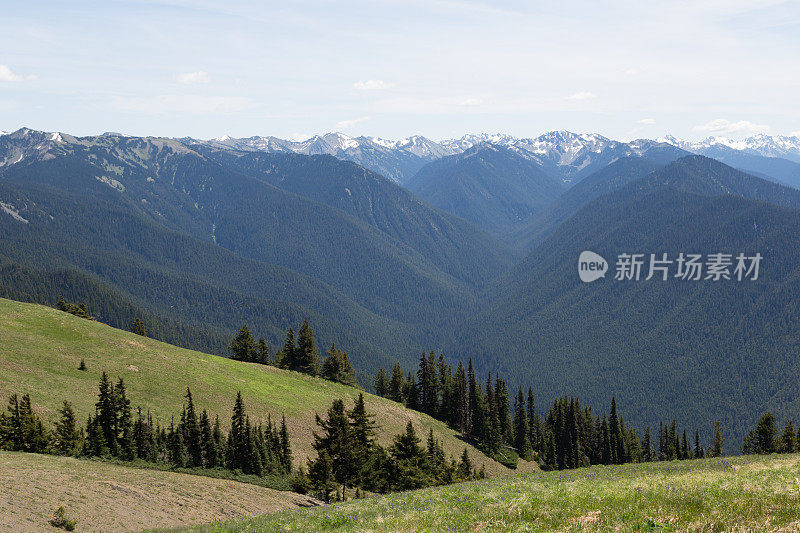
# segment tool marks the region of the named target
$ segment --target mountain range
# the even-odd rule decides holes
[[[300,144],[273,138],[196,140],[125,136],[111,133],[86,138],[24,129],[0,137],[0,296],[52,304],[61,296],[72,302],[84,301],[99,320],[128,329],[139,316],[153,336],[184,346],[225,354],[230,335],[245,323],[272,346],[279,346],[286,331],[308,317],[323,348],[333,342],[348,353],[367,387],[374,371],[398,361],[409,370],[423,350],[442,350],[455,361],[473,360],[477,371],[504,375],[512,386],[533,384],[540,403],[570,393],[602,406],[614,395],[628,407],[627,423],[657,425],[656,413],[672,412],[681,425],[722,419],[727,434],[737,440],[758,414],[771,408],[781,417],[800,405],[800,367],[793,356],[800,347],[797,283],[800,259],[791,244],[800,232],[800,190],[786,185],[795,167],[788,141],[754,143],[744,150],[715,142],[704,148],[667,139],[622,143],[599,136],[554,132],[535,139],[483,135],[438,143],[420,137],[398,142],[327,134]],[[671,258],[681,253],[763,254],[762,278],[748,283],[686,282],[682,280],[626,282],[613,280],[614,259],[621,253],[668,254]],[[611,261],[612,273],[592,284],[581,283],[576,274],[577,256],[590,249]],[[774,157],[757,152],[780,145],[784,151]],[[719,158],[693,153],[714,148]]]
[[[351,137],[340,132],[314,136],[301,142],[260,136],[237,139],[226,136],[206,141],[188,138],[180,140],[191,145],[201,144],[242,151],[290,152],[308,155],[326,154],[357,163],[402,184],[408,181],[426,164],[443,157],[459,154],[480,144],[490,144],[505,147],[538,164],[550,175],[568,182],[575,182],[619,158],[649,154],[652,159],[660,151],[671,154],[668,145],[690,153],[715,157],[723,153],[737,153],[745,162],[745,170],[765,174],[779,180],[787,180],[792,186],[800,183],[796,175],[798,167],[762,160],[766,158],[800,164],[800,137],[757,135],[741,140],[733,140],[722,137],[710,137],[697,143],[667,136],[652,140],[642,139],[626,142],[613,140],[598,134],[578,134],[566,131],[551,131],[534,138],[522,138],[504,134],[467,134],[458,139],[450,139],[437,142],[418,135],[398,140],[390,140],[367,136]]]

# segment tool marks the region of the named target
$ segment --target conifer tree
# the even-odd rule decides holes
[[[465,447],[461,456],[458,468],[459,474],[462,479],[470,479],[472,476],[473,466],[468,454],[467,448]]]
[[[237,392],[237,396],[235,402],[231,419],[231,429],[228,435],[226,464],[228,469],[233,470],[240,470],[244,471],[248,453],[248,448],[250,444],[246,426],[247,422],[245,412],[244,404],[240,392]]]
[[[77,428],[76,419],[71,403],[65,400],[60,411],[60,419],[56,424],[54,437],[55,437],[54,447],[56,452],[60,455],[74,455],[78,449],[79,441],[79,433]]]
[[[358,473],[358,466],[356,462],[352,431],[342,400],[336,399],[332,404],[328,411],[326,420],[316,414],[316,423],[321,429],[321,434],[313,433],[314,441],[312,445],[318,453],[326,452],[332,463],[335,481],[346,487],[355,479]]]
[[[348,412],[348,417],[350,422],[352,443],[353,451],[352,452],[354,463],[360,467],[356,468],[359,479],[364,475],[369,475],[369,472],[364,472],[362,467],[367,464],[372,453],[375,442],[376,426],[372,419],[373,417],[367,413],[365,406],[363,394],[359,395],[352,410]]]
[[[185,398],[186,400],[186,416],[185,425],[186,445],[188,457],[188,466],[195,467],[203,467],[203,449],[200,425],[197,418],[190,389],[187,387]]]
[[[723,431],[722,433],[721,423],[717,420],[714,425],[714,438],[711,447],[711,457],[720,457],[723,452],[724,440]]]
[[[403,394],[407,408],[415,410],[419,410],[419,388],[414,377],[409,371],[405,380]]]
[[[351,363],[347,354],[340,350],[338,350],[333,343],[330,349],[326,352],[328,356],[323,363],[322,367],[321,376],[325,379],[351,386],[356,386],[357,383]]]
[[[455,377],[454,390],[454,416],[456,423],[456,427],[461,434],[466,435],[468,430],[469,418],[469,400],[468,387],[466,373],[461,362],[459,362]]]
[[[117,413],[113,388],[106,372],[103,372],[100,380],[99,387],[98,400],[96,404],[96,416],[95,421],[102,435],[104,444],[112,455],[116,456],[118,454],[117,431]]]
[[[375,390],[376,395],[383,397],[387,397],[389,393],[389,380],[385,370],[382,366],[376,374],[373,385]]]
[[[244,324],[232,341],[229,349],[233,354],[233,359],[246,362],[251,362],[255,360],[256,348],[255,341],[247,325]]]
[[[137,317],[134,322],[133,327],[133,333],[142,336],[147,336],[146,331],[144,323],[141,318]]]
[[[266,365],[271,364],[270,353],[270,349],[263,337],[260,337],[256,345],[255,352],[256,362]]]
[[[530,441],[530,430],[528,422],[525,397],[522,387],[521,386],[515,399],[514,416],[514,444],[520,457],[527,460],[532,460],[533,452]]]
[[[282,419],[279,438],[280,444],[280,457],[283,468],[286,473],[291,473],[292,465],[292,455],[288,431],[285,416],[283,416]]]
[[[694,457],[697,458],[702,458],[705,456],[705,452],[701,444],[700,439],[699,430],[696,430],[695,440]]]
[[[313,376],[317,375],[319,371],[319,359],[318,350],[315,341],[313,331],[310,326],[306,317],[298,333],[297,350],[297,354],[295,360],[295,368],[290,368]]]
[[[754,437],[752,441],[753,446],[752,453],[765,454],[775,453],[776,449],[775,440],[776,431],[774,419],[774,415],[768,412],[762,415],[753,433]]]
[[[296,368],[297,364],[296,359],[296,353],[297,349],[295,339],[294,330],[290,327],[285,337],[283,346],[277,357],[276,363],[279,368],[290,369]]]
[[[182,432],[179,428],[176,428],[173,421],[170,425],[168,432],[169,447],[168,451],[169,457],[169,462],[174,466],[179,468],[186,466],[187,456],[185,444]]]
[[[790,418],[786,424],[780,439],[780,451],[783,453],[794,453],[797,449],[796,438],[792,420]]]
[[[325,450],[319,453],[318,458],[309,465],[309,478],[312,486],[316,494],[326,503],[331,502],[331,493],[334,488],[334,477],[332,461]]]
[[[611,409],[609,417],[609,430],[610,460],[611,464],[621,464],[624,460],[624,452],[622,436],[615,397],[612,397]]]
[[[650,462],[654,460],[653,454],[652,443],[652,439],[651,434],[650,427],[648,426],[642,439],[641,450],[642,448],[642,462]]]
[[[510,417],[510,404],[507,386],[505,380],[497,378],[495,385],[495,400],[497,416],[499,421],[499,430],[501,437],[501,441],[505,443],[509,443],[513,442],[512,429],[512,423]]]
[[[126,394],[125,384],[122,378],[119,378],[113,392],[115,412],[115,429],[117,440],[117,452],[119,456],[126,460],[131,460],[135,458],[135,451],[133,439],[133,428],[131,406]]]
[[[404,403],[405,401],[404,393],[406,388],[405,377],[399,363],[395,363],[390,380],[388,398],[399,403]]]

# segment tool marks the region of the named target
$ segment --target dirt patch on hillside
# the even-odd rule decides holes
[[[301,495],[225,480],[167,472],[130,468],[90,461],[39,455],[2,452],[0,456],[0,484],[3,488],[0,498],[0,531],[54,531],[47,522],[57,507],[64,506],[68,517],[77,520],[77,531],[120,532],[193,525],[275,512],[281,510],[318,504],[315,500]]]

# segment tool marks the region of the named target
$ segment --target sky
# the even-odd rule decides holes
[[[331,131],[390,138],[420,134],[436,140],[483,132],[532,137],[553,129],[599,133],[616,139],[653,138],[667,134],[694,140],[712,135],[740,138],[759,133],[800,135],[800,2],[768,0],[618,1],[593,0],[521,1],[402,0],[336,1],[180,0],[68,2],[28,0],[6,3],[0,12],[0,132],[24,127],[86,136],[111,131],[134,135],[209,137],[267,135],[298,139]]]

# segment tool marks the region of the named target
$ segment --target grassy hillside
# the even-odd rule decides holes
[[[273,531],[489,531],[796,531],[800,525],[800,482],[797,477],[800,455],[760,457],[756,456],[606,467],[600,466],[570,471],[541,473],[467,483],[366,499],[345,504],[298,511],[287,511],[268,516],[185,530],[208,532]]]
[[[267,513],[316,504],[315,500],[295,493],[278,491],[244,483],[176,473],[132,468],[86,460],[22,453],[0,452],[0,485],[3,489],[0,499],[0,531],[57,531],[48,524],[51,514],[60,506],[64,506],[68,518],[77,520],[76,531],[96,531],[100,532],[133,531],[156,527],[175,527]]]
[[[30,393],[35,407],[51,422],[64,399],[71,401],[81,422],[94,410],[98,379],[105,369],[113,379],[124,378],[133,407],[141,406],[164,424],[182,409],[186,387],[190,387],[197,407],[219,415],[224,425],[228,422],[237,390],[242,392],[248,414],[253,421],[265,420],[268,414],[279,419],[282,414],[286,416],[296,463],[304,462],[313,451],[311,443],[315,412],[323,414],[335,398],[344,398],[349,409],[358,393],[355,389],[297,373],[254,364],[244,363],[180,348],[80,318],[43,306],[0,299],[0,400],[4,403],[11,393]],[[380,427],[379,442],[389,446],[394,435],[402,432],[410,419],[423,435],[432,428],[448,454],[458,457],[466,444],[444,424],[387,399],[365,394],[366,405]],[[469,446],[471,457],[491,475],[507,474],[511,471]],[[85,359],[87,371],[78,371],[80,359]],[[520,462],[520,469],[532,469],[534,465]]]

